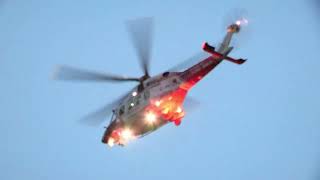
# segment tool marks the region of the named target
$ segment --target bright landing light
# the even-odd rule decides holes
[[[159,100],[155,102],[155,104],[158,108],[160,106],[161,102]]]
[[[131,130],[127,129],[126,129],[122,131],[121,136],[124,140],[128,140],[132,139],[133,135]]]
[[[145,120],[149,123],[151,124],[155,122],[157,117],[156,116],[155,114],[151,112],[147,112],[145,115]]]
[[[111,147],[115,146],[114,145],[114,139],[113,138],[109,138],[108,141],[108,145]]]
[[[181,113],[182,111],[181,107],[178,107],[176,111],[177,113]]]

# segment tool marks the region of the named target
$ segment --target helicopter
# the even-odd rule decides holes
[[[173,123],[177,126],[179,126],[185,114],[184,104],[188,91],[202,79],[220,63],[224,60],[240,65],[247,61],[244,59],[236,59],[227,55],[234,49],[230,44],[233,35],[241,30],[242,25],[249,22],[244,18],[237,20],[227,27],[227,32],[221,44],[217,49],[206,42],[202,45],[203,52],[205,52],[203,59],[194,65],[182,71],[175,71],[172,69],[152,77],[149,72],[149,67],[153,25],[153,18],[147,18],[141,18],[133,20],[127,22],[127,28],[132,41],[138,56],[143,74],[141,77],[130,77],[108,74],[99,73],[80,69],[68,66],[60,66],[55,74],[55,78],[59,80],[81,81],[102,82],[130,82],[134,81],[138,84],[127,93],[93,113],[89,114],[85,119],[97,119],[102,120],[111,115],[111,119],[105,130],[101,141],[111,147],[115,145],[124,146],[134,139],[142,137],[150,133],[155,131],[164,125],[169,123]],[[199,54],[187,60],[199,59]]]

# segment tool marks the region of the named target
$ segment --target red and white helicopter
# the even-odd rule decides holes
[[[238,64],[242,64],[247,60],[241,59],[235,59],[227,55],[234,49],[229,45],[233,35],[239,32],[242,25],[247,23],[247,20],[243,18],[228,26],[226,35],[220,46],[217,50],[206,42],[203,44],[202,49],[207,52],[203,60],[183,71],[168,71],[155,76],[150,76],[149,71],[149,65],[150,53],[153,25],[153,18],[142,18],[128,22],[127,27],[138,55],[142,69],[144,73],[142,77],[126,77],[114,75],[98,73],[65,66],[60,66],[54,77],[61,80],[66,80],[102,82],[122,82],[135,81],[139,84],[123,96],[113,102],[108,104],[99,110],[87,116],[86,120],[103,120],[112,113],[111,120],[103,135],[102,142],[107,144],[112,147],[115,144],[123,146],[127,144],[130,140],[144,136],[156,130],[167,123],[172,122],[178,126],[185,114],[183,104],[189,90],[221,62],[225,60]],[[196,59],[200,56],[196,56],[190,59]]]

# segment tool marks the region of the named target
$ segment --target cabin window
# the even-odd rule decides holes
[[[144,94],[144,98],[147,99],[149,99],[150,95],[150,93],[147,89]]]
[[[167,77],[169,74],[169,72],[165,72],[161,75],[163,75],[163,77]]]
[[[135,102],[135,105],[139,105],[140,104],[139,99],[138,97]]]
[[[122,115],[123,114],[125,109],[124,105],[122,105],[119,111],[119,115]]]

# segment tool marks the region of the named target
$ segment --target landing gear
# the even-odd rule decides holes
[[[181,119],[176,119],[178,120],[174,120],[174,124],[177,126],[179,126],[181,123]]]

